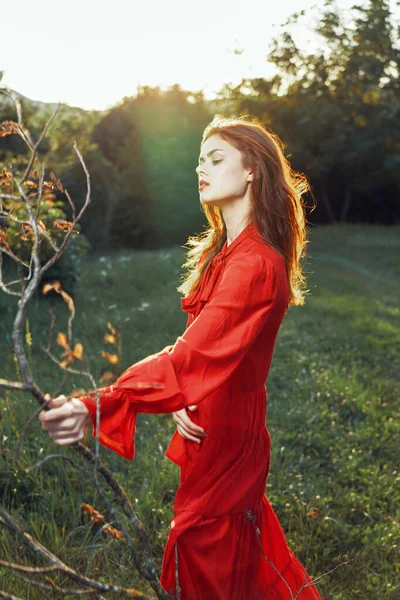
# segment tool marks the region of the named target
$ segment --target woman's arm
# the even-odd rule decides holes
[[[234,256],[226,266],[216,292],[210,302],[205,305],[201,313],[176,342],[157,353],[149,356],[128,368],[113,385],[98,389],[101,413],[99,439],[105,445],[131,461],[134,455],[134,437],[137,413],[171,413],[198,404],[227,381],[259,334],[269,318],[276,294],[277,282],[275,270],[271,262],[258,255],[246,254]],[[92,434],[96,435],[96,404],[94,392],[79,398],[88,410],[94,427]]]

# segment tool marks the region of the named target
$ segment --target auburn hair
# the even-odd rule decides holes
[[[199,150],[211,135],[217,135],[238,149],[242,156],[242,164],[244,168],[252,168],[254,176],[251,186],[251,213],[248,217],[255,225],[262,238],[285,259],[290,294],[288,305],[304,305],[305,295],[309,290],[305,290],[306,280],[303,270],[306,246],[308,242],[303,194],[312,190],[305,175],[294,171],[285,156],[283,143],[276,134],[266,128],[255,116],[243,115],[237,118],[226,118],[218,113],[204,130]],[[185,246],[189,246],[183,268],[187,269],[183,282],[176,289],[186,297],[195,291],[208,264],[221,250],[227,238],[227,230],[220,208],[202,203],[201,207],[210,226],[198,236],[190,236]]]

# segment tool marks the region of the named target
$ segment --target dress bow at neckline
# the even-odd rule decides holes
[[[250,234],[256,230],[254,223],[250,222],[228,247],[226,239],[221,250],[209,263],[195,291],[187,297],[181,299],[181,306],[183,311],[191,313],[196,317],[202,310],[204,303],[208,301],[217,281],[226,259],[237,246]]]
[[[200,303],[207,302],[213,290],[224,263],[224,257],[219,253],[209,263],[204,273],[196,290],[186,298],[181,299],[181,306],[184,311],[196,314],[198,306],[201,309]]]

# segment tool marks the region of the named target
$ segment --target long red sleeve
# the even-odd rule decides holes
[[[97,389],[100,395],[100,442],[131,461],[134,455],[134,438],[137,413],[170,413],[201,402],[212,392],[228,380],[268,320],[277,293],[277,279],[274,265],[267,259],[257,254],[239,254],[232,257],[224,269],[219,283],[212,297],[183,335],[178,337],[174,345],[167,346],[159,352],[149,356],[129,367],[113,385]],[[96,410],[95,393],[80,398],[88,408],[94,426],[92,435],[96,435]]]

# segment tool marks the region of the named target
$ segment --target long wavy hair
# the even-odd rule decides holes
[[[263,239],[284,258],[290,293],[287,309],[292,305],[304,305],[305,295],[309,290],[305,290],[306,280],[303,270],[306,246],[308,243],[305,210],[303,194],[312,191],[305,174],[294,172],[284,154],[283,144],[277,135],[266,129],[256,116],[244,115],[237,118],[224,118],[222,114],[217,114],[203,132],[200,150],[207,139],[213,135],[217,135],[235,147],[241,152],[243,168],[252,168],[254,175],[250,190],[251,213],[248,217],[248,222],[252,221]],[[222,248],[227,238],[227,230],[220,208],[202,203],[201,207],[210,226],[197,236],[190,236],[185,246],[189,246],[186,256],[186,262],[181,266],[187,269],[183,282],[176,289],[186,297],[195,291],[208,264]]]

